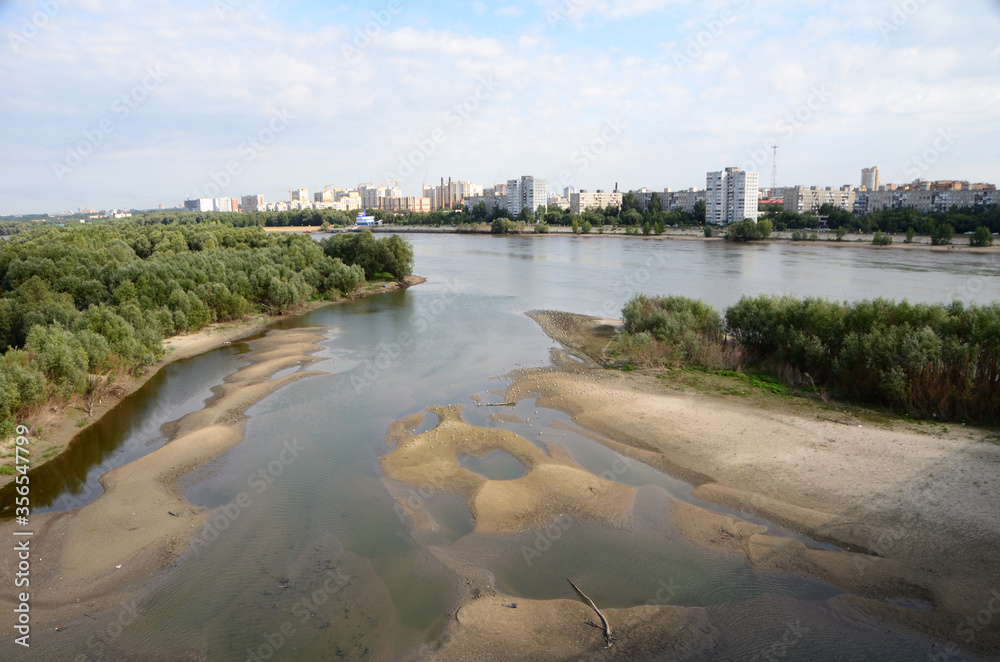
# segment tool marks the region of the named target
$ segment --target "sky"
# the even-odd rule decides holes
[[[704,189],[706,172],[733,166],[759,171],[762,187],[772,184],[772,145],[777,145],[777,185],[858,186],[862,167],[880,166],[882,183],[942,179],[1000,182],[1000,0],[542,0],[332,3],[261,0],[0,0],[0,215],[94,209],[177,207],[187,198],[262,194],[267,202],[287,199],[291,188],[355,187],[360,183],[397,182],[405,195],[419,195],[423,181],[468,180],[487,186],[526,174],[546,179],[549,189]]]

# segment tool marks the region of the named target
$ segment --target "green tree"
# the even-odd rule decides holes
[[[954,228],[949,224],[945,222],[933,223],[930,233],[932,245],[946,245],[951,243],[954,233]]]
[[[713,229],[711,225],[707,224],[705,224],[703,229],[704,235],[706,238],[711,238],[713,235]]]
[[[989,228],[980,225],[973,233],[970,238],[970,246],[982,247],[991,246],[993,243],[993,238]]]
[[[906,237],[904,243],[908,244],[912,243],[916,232],[914,228],[911,225],[906,232]]]
[[[703,200],[697,200],[693,209],[693,218],[696,224],[704,224],[706,219],[706,202]]]

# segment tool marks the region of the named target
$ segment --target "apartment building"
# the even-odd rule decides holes
[[[706,179],[706,223],[721,225],[752,218],[755,223],[758,217],[759,195],[759,176],[757,172],[744,171],[731,166],[723,171],[709,172]]]

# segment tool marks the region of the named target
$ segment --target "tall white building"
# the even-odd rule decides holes
[[[524,208],[528,208],[534,213],[545,208],[547,200],[547,190],[545,180],[535,178],[531,176],[522,176],[521,178],[508,180],[507,186],[508,190],[508,212],[516,218]]]
[[[759,174],[755,172],[743,171],[733,166],[722,171],[707,173],[706,198],[706,223],[721,225],[751,219],[756,223],[758,218],[759,198]]]

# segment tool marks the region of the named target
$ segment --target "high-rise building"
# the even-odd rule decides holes
[[[722,225],[747,219],[757,222],[759,203],[759,174],[755,172],[743,171],[738,168],[732,167],[725,170],[707,173],[706,200],[706,223]]]
[[[263,211],[265,207],[264,195],[246,195],[242,197],[242,212],[248,212]]]
[[[200,199],[186,200],[184,204],[184,208],[189,211],[208,212],[214,211],[214,200],[211,198],[198,198]]]
[[[528,208],[534,213],[545,208],[547,200],[547,190],[545,180],[535,178],[531,176],[522,176],[521,178],[508,180],[507,186],[508,190],[508,212],[516,218],[524,208]]]
[[[291,198],[290,199],[291,202],[308,202],[308,189],[303,188],[301,189],[291,190],[290,193]]]
[[[862,174],[861,187],[870,191],[876,191],[880,188],[879,172],[879,168],[876,166],[869,168],[862,168]]]

